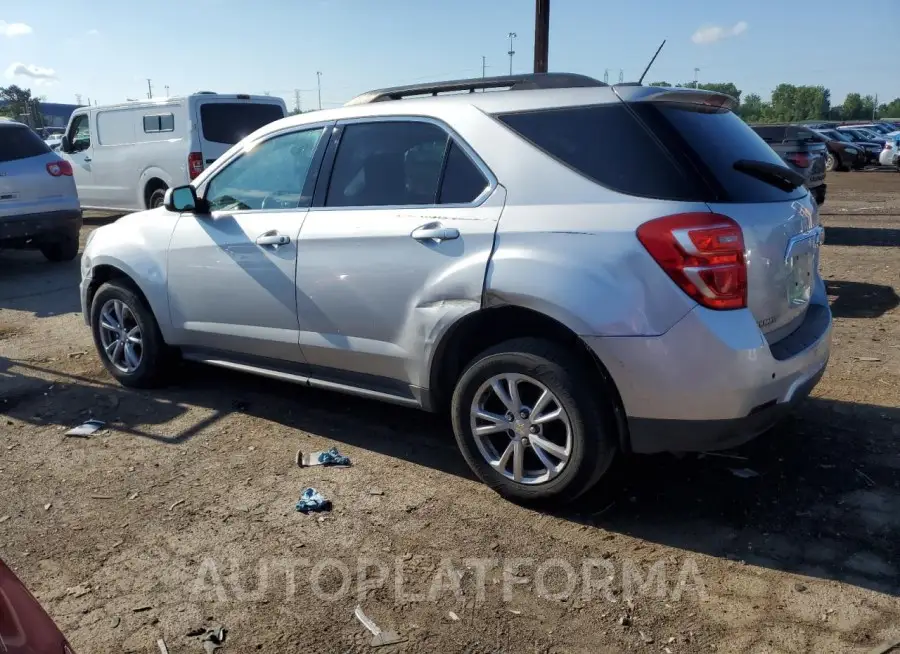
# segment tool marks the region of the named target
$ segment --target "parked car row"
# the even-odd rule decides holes
[[[895,166],[900,168],[900,161],[898,161],[898,139],[900,139],[900,124],[892,121],[877,121],[868,123],[810,123],[806,126],[825,136],[836,150],[845,149],[851,147],[861,150],[864,155],[865,165]],[[848,169],[847,159],[835,162]],[[842,142],[843,146],[837,145]]]
[[[827,187],[825,182],[826,170],[834,170],[833,156],[826,143],[813,131],[803,126],[788,124],[759,124],[750,126],[792,169],[803,176],[805,185],[820,206],[825,203]]]

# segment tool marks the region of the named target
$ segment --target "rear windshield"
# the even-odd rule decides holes
[[[44,141],[28,127],[6,127],[0,127],[0,162],[12,161],[46,154],[51,151]]]
[[[639,102],[628,104],[611,104],[498,115],[500,120],[553,157],[603,186],[631,195],[674,200],[732,202],[773,202],[800,198],[807,192],[801,187],[787,192],[732,168],[737,160],[752,160],[784,165],[780,157],[745,123],[732,112],[721,108],[688,104]],[[808,129],[806,137],[813,138]]]
[[[201,104],[200,110],[203,135],[206,140],[218,143],[233,145],[257,129],[269,123],[284,117],[283,109],[277,104],[221,103],[216,103]]]

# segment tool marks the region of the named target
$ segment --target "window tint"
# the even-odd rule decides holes
[[[779,155],[733,112],[721,109],[695,105],[635,103],[634,107],[670,149],[682,149],[705,178],[714,180],[719,201],[734,202],[766,202],[800,198],[806,192],[803,187],[790,191],[783,191],[765,182],[734,169],[734,163],[739,160],[752,160],[784,165]],[[796,136],[812,139],[810,131],[803,128]]]
[[[603,186],[628,194],[649,197],[672,199],[695,199],[700,192],[695,188],[696,180],[686,175],[683,170],[659,145],[622,103],[500,115],[500,120],[538,147],[564,164]]]
[[[91,139],[89,121],[89,114],[82,114],[75,118],[70,129],[69,137],[73,153],[82,151],[90,147],[91,143]]]
[[[153,133],[170,131],[174,131],[174,115],[170,113],[168,114],[143,116],[143,127],[145,133]]]
[[[306,183],[314,155],[325,128],[319,128],[279,136],[259,144],[223,169],[209,182],[205,196],[213,211],[235,211],[269,209],[286,209],[309,206],[311,199],[311,191],[304,196],[304,188],[310,188]]]
[[[0,127],[0,162],[5,162],[37,156],[49,153],[50,149],[40,137],[28,127],[10,126]]]
[[[435,204],[441,171],[449,136],[444,130],[433,124],[421,122],[399,121],[349,125],[344,128],[334,165],[325,206],[402,206]]]
[[[474,163],[456,143],[450,144],[438,201],[442,204],[465,204],[474,201],[484,190],[488,185],[488,181]]]
[[[274,104],[227,103],[211,102],[200,105],[200,114],[204,138],[209,141],[231,145],[235,144],[257,129],[269,123],[284,117],[283,109],[279,106]]]

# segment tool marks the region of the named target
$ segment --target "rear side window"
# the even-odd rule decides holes
[[[7,127],[0,127],[0,163],[33,157],[49,153],[50,149],[42,139],[28,127]]]
[[[806,192],[803,186],[788,192],[781,190],[770,184],[734,169],[734,162],[741,160],[752,160],[784,165],[780,156],[734,113],[724,109],[691,104],[636,103],[634,108],[672,150],[682,148],[700,174],[710,181],[720,202],[775,202],[802,197]],[[814,141],[809,130],[801,128],[796,135]]]
[[[472,202],[488,187],[489,182],[475,164],[455,142],[451,142],[448,153],[438,200],[439,204],[467,204]]]
[[[692,200],[703,196],[704,192],[698,188],[696,177],[688,174],[640,123],[624,104],[613,104],[567,108],[498,115],[501,121],[549,155],[588,178],[610,189],[632,195],[665,199]]]
[[[174,117],[172,113],[156,115],[148,115],[143,117],[143,128],[145,133],[169,132],[174,131]]]
[[[229,103],[210,102],[200,105],[200,115],[204,139],[212,142],[233,145],[262,126],[284,117],[282,107],[272,104]]]

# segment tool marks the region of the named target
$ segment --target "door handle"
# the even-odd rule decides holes
[[[258,237],[255,242],[261,246],[279,246],[289,244],[291,240],[289,236],[280,234],[274,231],[270,232],[266,232]]]
[[[83,160],[86,163],[88,163],[92,161],[91,157],[85,156]]]
[[[411,236],[413,239],[422,241],[427,240],[433,240],[440,241],[457,239],[460,235],[458,229],[454,228],[443,227],[440,223],[429,223],[429,224],[421,226],[412,231]]]

